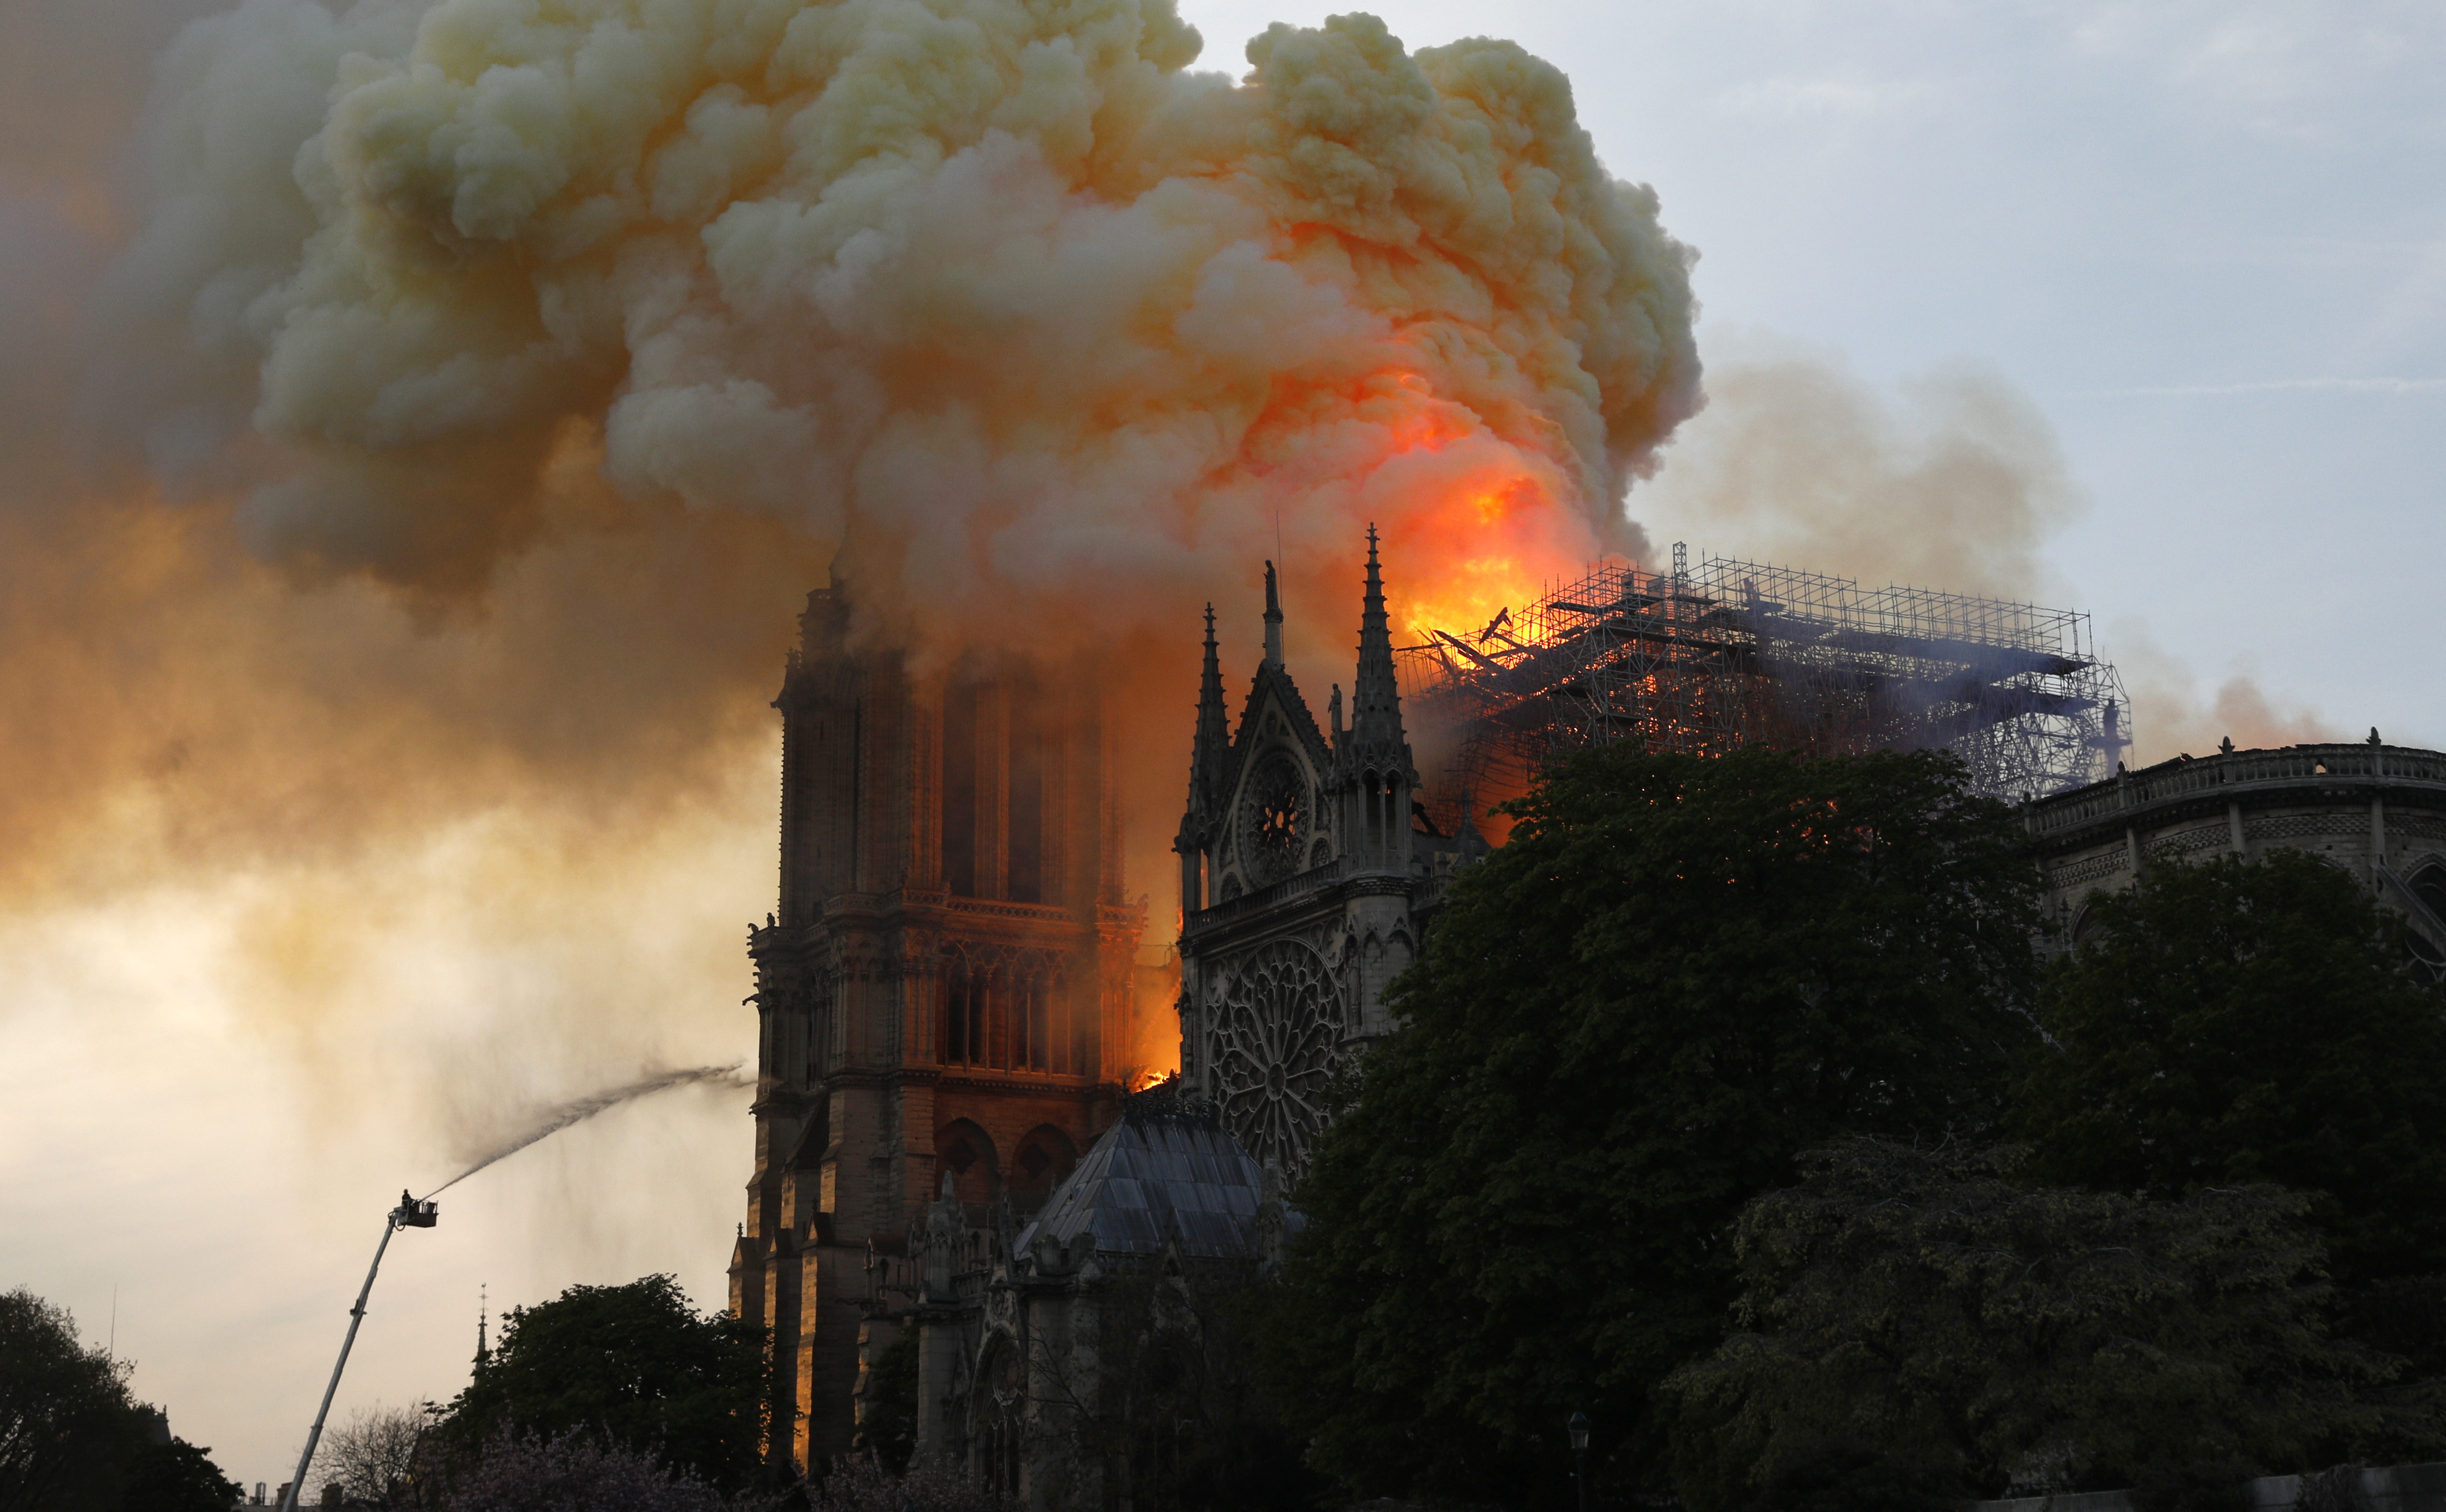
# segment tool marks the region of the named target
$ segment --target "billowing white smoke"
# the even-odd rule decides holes
[[[598,466],[629,497],[780,513],[818,540],[847,540],[844,562],[894,630],[943,625],[963,635],[1026,601],[1075,603],[1069,625],[1101,635],[1210,590],[1216,566],[1285,541],[1345,577],[1359,522],[1382,519],[1421,579],[1446,561],[1458,572],[1555,566],[1646,544],[1621,510],[1627,485],[1699,400],[1687,251],[1661,230],[1653,193],[1609,177],[1577,122],[1563,75],[1508,43],[1475,40],[1413,54],[1364,14],[1254,38],[1245,83],[1187,70],[1201,44],[1165,0],[365,0],[336,16],[311,0],[251,0],[190,31],[168,63],[153,143],[158,209],[121,270],[122,297],[184,326],[193,394],[254,374],[253,426],[284,458],[246,512],[254,540],[273,556],[455,592],[546,530],[539,479]],[[193,449],[197,405],[156,446]]]

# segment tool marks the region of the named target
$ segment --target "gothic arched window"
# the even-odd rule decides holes
[[[947,1064],[982,1064],[986,1061],[988,970],[970,960],[967,953],[956,948],[946,954],[944,969],[944,1004],[941,1058]]]
[[[1072,1169],[1076,1162],[1075,1147],[1064,1132],[1046,1124],[1024,1136],[1014,1154],[1009,1185],[1014,1196],[1040,1203]]]
[[[979,1126],[963,1118],[944,1127],[936,1135],[935,1149],[939,1169],[952,1176],[954,1190],[960,1202],[978,1204],[991,1203],[999,1194],[1001,1177],[992,1141]]]

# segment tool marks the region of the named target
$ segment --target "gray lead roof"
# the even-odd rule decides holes
[[[1168,1233],[1176,1233],[1181,1253],[1193,1258],[1237,1259],[1256,1257],[1255,1223],[1261,1194],[1261,1167],[1235,1141],[1205,1119],[1174,1115],[1140,1116],[1126,1113],[1091,1148],[1016,1241],[1017,1253],[1027,1254],[1040,1235],[1050,1236],[1068,1248],[1082,1235],[1091,1235],[1098,1252],[1150,1255],[1161,1250]]]

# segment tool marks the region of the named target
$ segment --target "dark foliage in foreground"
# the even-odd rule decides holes
[[[726,1494],[743,1488],[756,1478],[767,1409],[764,1331],[722,1314],[699,1316],[669,1276],[651,1276],[622,1286],[572,1286],[556,1299],[506,1314],[490,1365],[451,1403],[444,1434],[459,1456],[509,1431],[557,1445],[574,1432],[598,1436],[612,1446],[651,1457]]]
[[[126,1462],[127,1488],[122,1503],[129,1512],[227,1512],[239,1496],[239,1484],[226,1477],[210,1458],[210,1450],[173,1436],[166,1444],[145,1443],[133,1449]]]
[[[225,1512],[239,1489],[210,1461],[209,1450],[175,1438],[156,1444],[157,1421],[127,1391],[128,1364],[81,1343],[69,1312],[21,1287],[0,1295],[0,1512],[116,1512],[122,1507],[158,1512]]]
[[[1019,1503],[972,1484],[965,1475],[943,1467],[919,1464],[899,1474],[888,1469],[871,1455],[858,1455],[834,1465],[810,1486],[809,1512],[1022,1512]]]
[[[1568,1495],[1561,1428],[1575,1408],[1598,1420],[1598,1457],[1655,1452],[1648,1395],[1668,1372],[1717,1343],[1737,1286],[1728,1235],[1742,1203],[1793,1178],[1797,1153],[1846,1133],[1930,1134],[1988,1129],[2030,1042],[2036,875],[2010,811],[1966,793],[1961,767],[1939,753],[1807,759],[1755,749],[1710,760],[1615,747],[1574,757],[1520,803],[1510,843],[1457,879],[1422,958],[1388,994],[1405,1026],[1368,1055],[1358,1099],[1320,1142],[1298,1195],[1310,1219],[1268,1326],[1270,1386],[1314,1443],[1313,1461],[1361,1489],[1534,1503]],[[1600,1478],[1630,1477],[1621,1459]]]
[[[2048,976],[2040,1012],[2057,1051],[2040,1057],[2018,1100],[2015,1126],[2046,1178],[2171,1200],[2207,1186],[2270,1181],[2308,1194],[2337,1278],[2344,1285],[2446,1271],[2446,996],[2405,972],[2397,925],[2354,878],[2305,850],[2277,850],[2261,859],[2155,866],[2129,889],[2089,901],[2084,943]]]
[[[2398,1382],[2368,1396],[2377,1417],[2329,1448],[2380,1462],[2446,1458],[2446,996],[2406,972],[2399,926],[2356,878],[2307,851],[2283,849],[2250,861],[2230,857],[2154,868],[2131,888],[2089,900],[2080,947],[2047,976],[2040,1010],[2053,1044],[2036,1059],[2012,1120],[2040,1174],[2052,1180],[2173,1201],[2208,1187],[2271,1181],[2305,1194],[2307,1219],[2324,1241],[2338,1293],[2335,1319],[2342,1334],[2403,1362]]]
[[[725,1501],[699,1479],[672,1471],[652,1454],[609,1442],[586,1431],[571,1430],[548,1437],[501,1429],[455,1467],[442,1504],[445,1512],[724,1512]]]
[[[2301,1221],[2306,1201],[2276,1187],[2205,1188],[2175,1204],[2075,1189],[2032,1188],[2010,1179],[2021,1153],[1853,1140],[1813,1156],[1801,1184],[1759,1198],[1743,1212],[1735,1241],[1744,1292],[1735,1315],[1748,1329],[1672,1377],[1667,1390],[1682,1407],[1676,1467],[1683,1499],[1699,1512],[1742,1509],[1837,1445],[1873,1445],[1887,1461],[1960,1498],[2127,1486],[2239,1479],[2235,1465],[2288,1470],[2369,1415],[2357,1398],[2385,1369],[2376,1358],[2326,1337],[2317,1241]]]

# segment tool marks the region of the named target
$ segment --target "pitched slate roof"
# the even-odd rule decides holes
[[[1262,1174],[1259,1165],[1207,1114],[1136,1109],[1125,1104],[1121,1118],[1099,1139],[1018,1238],[1015,1252],[1027,1255],[1040,1235],[1052,1236],[1067,1249],[1088,1235],[1099,1252],[1144,1255],[1159,1252],[1171,1234],[1185,1256],[1222,1259],[1258,1258],[1256,1228]]]

